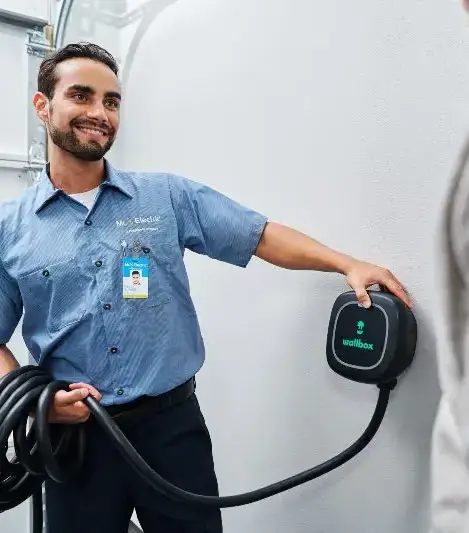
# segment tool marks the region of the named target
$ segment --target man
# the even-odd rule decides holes
[[[432,448],[432,495],[430,519],[430,533],[469,533],[469,326],[469,296],[468,292],[469,274],[469,211],[469,142],[465,148],[447,198],[439,234],[436,262],[438,266],[437,287],[436,295],[441,299],[436,307],[437,348],[441,398],[434,426]],[[463,0],[464,7],[469,12],[469,0]]]
[[[117,170],[104,159],[118,132],[121,93],[115,61],[104,49],[88,43],[66,46],[41,64],[34,104],[38,115],[47,127],[49,139],[49,162],[39,183],[16,200],[1,207],[0,222],[0,376],[19,365],[6,346],[24,310],[23,337],[33,357],[56,378],[72,382],[71,390],[57,393],[50,417],[51,422],[87,423],[88,450],[83,474],[76,482],[65,485],[46,483],[48,533],[125,533],[134,507],[145,533],[220,533],[222,529],[220,510],[198,509],[166,500],[143,485],[125,465],[80,400],[92,393],[118,422],[144,459],[158,472],[178,486],[197,493],[218,495],[209,434],[195,396],[193,378],[204,362],[204,349],[182,259],[185,248],[245,268],[253,255],[281,268],[341,272],[364,306],[371,304],[366,288],[379,282],[410,306],[409,296],[389,270],[343,255],[290,228],[285,227],[207,187],[182,177],[164,174],[141,174]],[[137,299],[123,290],[123,281],[135,267],[147,275],[146,293]]]

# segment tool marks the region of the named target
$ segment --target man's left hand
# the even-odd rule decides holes
[[[385,268],[366,262],[357,260],[352,262],[350,266],[345,274],[346,280],[350,287],[354,290],[361,305],[367,308],[371,307],[371,300],[366,289],[373,285],[378,284],[385,287],[391,293],[399,298],[411,309],[412,303],[405,289],[398,279],[394,276],[392,272]]]

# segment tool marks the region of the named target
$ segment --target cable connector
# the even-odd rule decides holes
[[[398,380],[396,379],[394,379],[387,382],[378,384],[377,387],[382,390],[387,390],[391,391],[397,386]]]

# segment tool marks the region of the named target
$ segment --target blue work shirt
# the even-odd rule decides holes
[[[29,188],[18,198],[0,205],[0,345],[8,343],[23,314],[23,336],[26,346],[37,363],[50,372],[55,379],[92,384],[103,394],[102,405],[128,402],[142,395],[157,395],[178,386],[196,374],[205,360],[204,346],[195,309],[190,295],[188,279],[183,259],[185,248],[240,267],[246,267],[255,251],[267,221],[266,217],[237,203],[211,188],[182,177],[170,174],[123,172],[105,161],[105,177],[91,210],[52,185],[46,168],[37,184]],[[148,258],[148,299],[123,299],[123,255]]]

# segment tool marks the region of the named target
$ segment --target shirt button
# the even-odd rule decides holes
[[[111,347],[110,350],[111,354],[112,352],[113,354],[118,352],[118,348],[116,347]]]
[[[85,223],[87,226],[91,226],[92,225],[92,221],[88,219],[88,220],[85,221]]]
[[[146,247],[145,247],[142,249],[145,254],[148,254],[150,251],[150,249]]]
[[[95,262],[95,264],[97,267],[101,267],[102,265],[102,261],[99,260]]]
[[[124,390],[122,388],[118,388],[120,389],[116,389],[118,390],[116,391],[119,396],[120,396],[124,394]]]
[[[111,304],[107,303],[103,305],[104,309],[107,310],[111,309]]]
[[[49,275],[49,271],[47,270],[45,270],[42,272],[43,276],[48,277]]]

